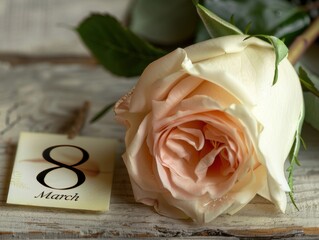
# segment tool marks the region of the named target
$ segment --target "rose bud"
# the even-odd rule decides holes
[[[234,214],[252,200],[257,194],[273,202],[281,211],[285,211],[287,201],[285,192],[290,191],[285,175],[284,163],[294,142],[295,136],[303,111],[303,96],[298,77],[293,67],[285,57],[278,66],[278,81],[273,85],[275,66],[275,53],[272,45],[254,37],[244,40],[248,36],[236,35],[213,39],[174,51],[150,64],[142,74],[135,88],[118,102],[115,107],[116,118],[126,126],[127,130],[125,138],[126,149],[123,158],[129,174],[135,198],[139,202],[153,206],[158,213],[175,218],[191,218],[198,222],[208,222],[224,213]]]

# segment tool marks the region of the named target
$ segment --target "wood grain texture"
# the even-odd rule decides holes
[[[97,61],[91,56],[81,55],[51,55],[53,54],[49,55],[44,56],[44,55],[41,56],[12,53],[0,53],[0,61],[2,62],[6,62],[11,64],[11,66],[22,65],[34,64],[39,63],[44,63],[44,62],[52,64],[75,64],[92,65],[96,65]]]
[[[186,239],[243,239],[247,237],[267,239],[271,237],[282,238],[294,237],[294,239],[315,239],[319,237],[319,133],[306,125],[303,132],[303,136],[308,146],[307,151],[302,150],[300,156],[302,167],[297,168],[295,172],[295,195],[300,211],[295,210],[292,204],[288,204],[287,213],[283,215],[270,203],[261,197],[257,197],[237,214],[232,216],[224,215],[209,224],[203,225],[197,225],[189,220],[175,220],[158,215],[152,208],[135,202],[127,172],[120,155],[125,151],[122,141],[124,134],[124,128],[114,122],[112,113],[108,114],[95,124],[85,124],[82,135],[116,138],[121,142],[117,155],[110,208],[110,212],[100,213],[94,212],[7,205],[6,199],[19,131],[50,132],[54,133],[66,131],[77,109],[88,99],[92,104],[91,117],[105,105],[114,102],[134,85],[136,79],[117,78],[97,67],[87,67],[76,65],[61,66],[57,65],[38,65],[20,66],[13,68],[7,65],[0,65],[0,198],[0,239],[17,238],[136,238],[140,237],[155,238],[163,237],[167,238],[182,237]]]

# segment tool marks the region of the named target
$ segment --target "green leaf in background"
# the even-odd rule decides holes
[[[129,30],[123,27],[114,17],[107,15],[93,14],[84,20],[76,29],[82,40],[101,64],[110,71],[115,74],[128,77],[140,75],[148,64],[159,58],[165,54],[165,52],[152,46],[145,41],[138,37]]]
[[[306,71],[300,66],[299,69],[299,78],[304,91],[308,91],[315,95],[315,96],[319,97],[319,90],[315,87],[314,83],[309,77]]]
[[[251,37],[256,37],[264,39],[271,43],[274,48],[275,54],[275,70],[273,82],[273,86],[277,81],[278,77],[278,66],[281,61],[286,57],[288,53],[288,49],[284,42],[277,38],[273,36],[263,35],[254,35],[246,38],[245,40]]]
[[[224,20],[203,6],[198,3],[198,2],[194,1],[194,3],[197,9],[197,11],[203,22],[205,26],[207,31],[212,38],[225,36],[230,35],[244,34],[242,33],[243,32],[230,23]],[[230,17],[230,18],[233,23],[233,17]]]
[[[285,43],[289,45],[295,37],[301,33],[310,23],[310,17],[298,7],[285,0],[221,0],[203,0],[203,5],[224,20],[229,20],[232,14],[236,20],[236,26],[244,32],[246,26],[251,22],[251,25],[249,34],[254,35],[258,34],[273,35],[280,39],[285,39]],[[209,38],[209,36],[203,25],[200,26],[196,40],[197,42],[205,40]]]
[[[319,116],[319,97],[317,97],[317,95],[312,92],[308,91],[305,91],[304,94],[305,107],[306,111],[305,116],[305,121],[319,131],[319,120],[318,122]],[[311,83],[309,82],[308,84],[311,89],[319,89],[319,77],[315,73],[311,71],[304,65],[303,64],[303,68],[305,68],[307,73],[305,74],[311,79]],[[302,85],[304,89],[305,87],[305,81],[300,79]],[[304,73],[300,74],[300,69],[298,74],[302,76],[301,77],[305,78],[306,77],[302,74]]]
[[[132,11],[131,9],[129,28],[135,33],[153,43],[163,46],[175,46],[184,44],[188,44],[189,41],[193,40],[196,31],[199,18],[197,14],[196,9],[190,0],[135,0],[132,5]]]

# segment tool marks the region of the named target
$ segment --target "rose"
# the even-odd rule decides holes
[[[257,193],[276,204],[284,212],[287,200],[285,192],[290,190],[284,174],[284,163],[291,148],[303,109],[303,99],[298,77],[287,59],[282,60],[278,67],[278,82],[273,85],[275,54],[271,45],[256,38],[244,40],[246,36],[237,35],[213,39],[174,51],[149,65],[142,74],[135,88],[128,94],[118,101],[115,107],[116,116],[127,128],[125,140],[126,150],[123,158],[127,168],[136,200],[145,204],[154,206],[158,213],[177,218],[189,217],[199,222],[209,222],[222,213],[234,213],[243,208]]]

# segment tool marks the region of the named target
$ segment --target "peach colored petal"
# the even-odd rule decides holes
[[[216,101],[222,108],[226,108],[233,104],[240,104],[240,101],[233,95],[218,85],[206,80],[205,80],[187,97],[190,98],[197,95],[208,96]]]
[[[153,157],[150,153],[148,148],[145,142],[148,131],[149,125],[149,121],[150,115],[143,120],[143,121],[138,128],[131,143],[127,145],[126,151],[124,155],[123,154],[123,159],[129,172],[131,178],[142,188],[146,190],[156,190],[161,191],[156,180],[157,176],[153,174],[157,172],[153,170],[154,162]],[[144,181],[144,177],[148,179],[148,181]],[[149,171],[145,171],[146,168]]]
[[[174,76],[171,80],[171,84],[174,84],[174,82],[178,76],[182,76],[185,72],[178,72],[181,70],[181,66],[185,60],[186,53],[181,49],[176,49],[176,50],[157,60],[152,63],[145,69],[138,82],[131,100],[130,107],[130,111],[135,112],[147,112],[151,110],[151,99],[156,99],[153,92],[149,91],[156,82],[172,74]]]
[[[166,115],[171,115],[175,112],[171,110],[177,105],[181,103],[180,102],[184,99],[195,89],[201,84],[203,80],[199,78],[191,76],[187,76],[177,83],[171,90],[166,99],[162,102],[165,107],[158,108],[157,110],[153,109],[154,117],[156,118],[160,118],[168,116]]]
[[[166,126],[173,130],[166,129],[165,125],[161,125],[159,133],[154,136],[154,145],[155,149],[153,151],[156,157],[157,165],[157,169],[159,172],[159,177],[164,187],[170,191],[174,197],[181,199],[191,196],[199,196],[208,193],[214,196],[223,194],[229,190],[237,179],[238,174],[242,174],[241,166],[237,172],[236,169],[240,163],[246,164],[244,159],[237,159],[238,156],[241,157],[245,155],[247,150],[245,145],[241,144],[238,146],[244,148],[243,150],[239,149],[234,142],[245,142],[241,133],[233,129],[239,128],[239,123],[230,119],[230,116],[222,118],[223,114],[219,111],[215,111],[188,115],[181,111],[170,119]],[[203,125],[215,126],[211,132],[220,132],[218,136],[214,135],[212,140],[224,142],[227,146],[216,147],[210,145],[211,150],[205,150],[205,155],[201,156],[199,145],[203,150],[203,144],[195,144],[198,136],[205,137],[206,141],[209,140],[209,135],[205,136]],[[184,124],[187,124],[188,128],[195,127],[195,130],[188,130],[186,134],[195,133],[195,138],[185,135],[178,127],[183,128]],[[214,165],[214,159],[220,154],[218,162]],[[201,136],[197,131],[201,129],[202,132]],[[178,134],[176,135],[176,129],[178,129]],[[191,143],[192,139],[196,141]],[[227,153],[223,152],[225,149]],[[253,165],[249,163],[249,166]]]
[[[188,124],[184,124],[179,126],[177,126],[178,132],[179,134],[175,134],[175,132],[169,136],[174,139],[177,139],[185,141],[197,150],[199,150],[203,148],[205,141],[205,137],[203,133],[200,129],[201,127],[201,123],[197,121],[193,121]]]
[[[260,165],[260,166],[253,171],[252,171],[237,183],[228,195],[234,200],[232,207],[228,209],[227,213],[232,214],[234,214],[244,207],[246,204],[250,202],[257,193],[259,189],[264,188],[262,187],[266,184],[267,172],[266,168],[264,166]]]

